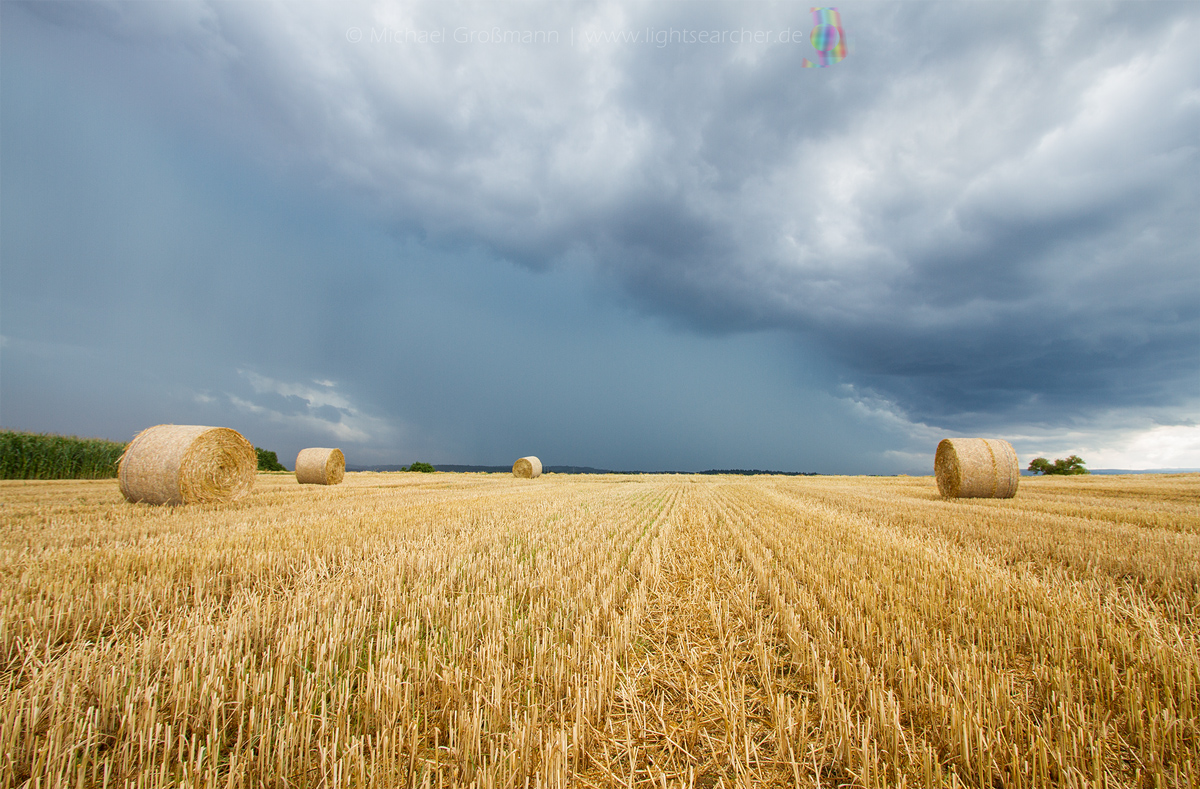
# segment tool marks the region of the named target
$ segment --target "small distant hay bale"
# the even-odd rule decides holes
[[[527,456],[518,459],[513,466],[513,473],[514,477],[531,479],[540,476],[542,472],[542,464],[538,457],[532,456]]]
[[[1020,473],[1019,461],[1016,452],[1009,442],[997,439],[972,438],[942,439],[937,448],[935,458],[935,474],[940,494],[946,498],[1011,498],[1016,494]]]
[[[337,485],[343,480],[345,472],[345,460],[343,452],[336,448],[307,448],[300,451],[296,459],[295,470],[297,481],[302,484]]]
[[[175,505],[208,502],[225,502],[240,498],[252,489],[257,470],[257,454],[253,445],[234,429],[220,427],[165,424],[148,428],[137,434],[125,450],[119,462],[118,475],[120,490],[128,501]]]

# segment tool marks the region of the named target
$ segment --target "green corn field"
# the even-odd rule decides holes
[[[24,479],[90,479],[113,478],[117,476],[118,463],[126,444],[100,439],[11,431],[0,431],[0,478],[9,480]]]

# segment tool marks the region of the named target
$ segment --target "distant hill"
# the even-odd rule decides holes
[[[1200,472],[1200,468],[1165,468],[1161,469],[1143,469],[1139,470],[1117,469],[1091,469],[1090,474],[1109,475],[1134,474],[1168,474],[1191,473]]]
[[[511,473],[513,467],[509,466],[460,465],[450,464],[434,464],[435,470],[447,472],[477,472],[500,473]]]
[[[348,472],[362,472],[366,471],[381,472],[391,472],[407,470],[408,465],[388,465],[366,466],[357,466],[347,465],[345,470]]]
[[[547,473],[576,474],[688,474],[695,473],[711,475],[776,475],[799,476],[817,476],[818,472],[790,472],[752,469],[712,469],[700,472],[682,471],[655,471],[649,472],[637,470],[621,471],[582,466],[556,465],[543,467],[543,471]],[[511,466],[468,465],[460,464],[433,464],[436,471],[461,473],[468,472],[501,473],[511,473]],[[346,471],[394,472],[407,470],[407,465],[346,466]]]
[[[590,467],[573,466],[559,465],[557,466],[548,466],[544,468],[545,472],[561,473],[568,474],[601,474],[624,473]]]
[[[1200,472],[1199,468],[1162,468],[1159,469],[1089,469],[1090,475],[1117,475],[1140,474],[1170,474],[1193,473]],[[1040,476],[1024,468],[1021,473],[1024,476]]]
[[[712,469],[696,473],[711,475],[774,475],[797,476],[817,476],[821,474],[815,472],[790,472],[770,470],[746,469]]]
[[[689,474],[695,473],[709,475],[748,475],[821,476],[821,472],[795,472],[753,469],[712,469],[698,472],[684,471],[651,471],[629,470],[621,471],[582,466],[558,465],[543,467],[545,473],[576,474]],[[1135,470],[1123,469],[1091,469],[1090,473],[1094,475],[1198,473],[1200,468],[1164,468]],[[433,464],[437,471],[462,473],[466,472],[511,473],[511,466],[472,465],[458,464]],[[407,465],[346,466],[346,471],[355,471],[393,472],[407,470]],[[1021,476],[1038,476],[1026,469],[1022,469]]]
[[[512,466],[469,465],[459,464],[433,464],[436,471],[461,473],[468,472],[503,473],[511,473]],[[559,465],[561,466],[544,466],[543,471],[549,473],[580,474],[642,473],[644,472],[619,472],[591,467],[571,466]],[[379,465],[377,466],[347,466],[347,471],[374,471],[378,472],[399,471],[405,470],[408,466],[400,465]]]

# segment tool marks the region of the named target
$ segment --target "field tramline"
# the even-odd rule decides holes
[[[1016,499],[943,501],[930,478],[607,476],[410,475],[357,473],[337,487],[299,487],[292,478],[259,475],[254,494],[237,504],[169,508],[126,504],[112,481],[4,482],[0,532],[2,701],[0,705],[0,786],[403,786],[558,787],[763,786],[1180,787],[1200,784],[1200,475],[1022,480]]]

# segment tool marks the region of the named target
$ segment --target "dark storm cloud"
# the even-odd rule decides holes
[[[835,360],[847,381],[919,422],[948,426],[1062,421],[1123,408],[1187,408],[1200,386],[1200,243],[1194,230],[1200,180],[1200,7],[1173,3],[840,3],[851,55],[828,69],[804,69],[810,6],[791,3],[655,3],[271,4],[212,3],[8,4],[5,22],[36,30],[67,59],[85,51],[134,106],[143,102],[198,139],[214,139],[369,210],[402,237],[415,237],[440,250],[470,250],[538,272],[583,266],[641,311],[708,336],[751,330],[781,331]],[[772,36],[800,30],[798,43],[614,43],[611,38],[678,30],[741,31]],[[349,262],[346,277],[328,284],[341,302],[378,299],[388,280]],[[457,30],[557,33],[541,43],[455,43]],[[187,287],[209,288],[215,304],[231,299],[199,277]],[[362,333],[378,330],[359,312],[349,318]],[[448,33],[450,41],[417,44],[416,35]]]
[[[705,217],[712,242],[704,252],[681,250],[622,272],[639,302],[684,313],[696,325],[739,327],[749,324],[788,326],[816,338],[859,374],[859,380],[895,398],[917,419],[953,424],[955,416],[988,411],[1011,418],[1035,402],[1041,419],[1116,406],[1179,404],[1193,397],[1200,358],[1200,325],[1194,305],[1200,289],[1199,247],[1188,217],[1197,212],[1200,59],[1188,42],[1197,29],[1195,15],[1177,7],[953,6],[890,8],[886,21],[899,41],[943,41],[944,49],[891,47],[868,7],[843,9],[844,18],[857,20],[857,61],[894,61],[894,73],[870,86],[847,59],[838,100],[819,94],[810,100],[841,121],[834,133],[819,131],[788,141],[782,130],[799,126],[798,112],[784,119],[718,99],[701,126],[722,145],[699,145],[693,162],[712,166],[714,184],[741,186],[731,199],[717,187],[699,189],[718,206]],[[707,154],[711,149],[746,151],[762,140],[771,169]],[[631,235],[614,228],[614,260],[638,260],[618,250]],[[663,222],[663,246],[670,247],[677,223]],[[640,237],[630,250],[654,249]],[[781,172],[798,186],[787,190]]]

